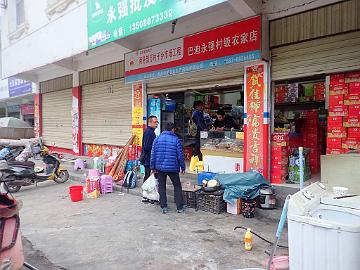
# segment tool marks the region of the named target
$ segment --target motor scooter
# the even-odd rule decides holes
[[[7,162],[4,164],[4,161],[0,161],[3,163],[0,167],[1,178],[3,182],[9,183],[3,187],[8,191],[12,193],[18,192],[22,186],[37,185],[37,183],[46,181],[50,180],[60,184],[66,182],[69,178],[69,174],[67,170],[61,165],[61,161],[58,156],[49,153],[49,149],[45,146],[40,146],[40,155],[42,159],[46,166],[45,170],[42,170],[35,167],[35,163],[30,161],[21,162],[15,161]]]

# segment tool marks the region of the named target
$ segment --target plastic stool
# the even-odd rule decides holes
[[[112,193],[113,191],[113,178],[109,175],[102,175],[100,179],[101,194]]]
[[[100,177],[100,171],[97,169],[89,169],[88,173],[88,177]]]
[[[74,170],[83,170],[85,169],[85,165],[84,161],[80,158],[78,159],[76,159],[74,165]]]

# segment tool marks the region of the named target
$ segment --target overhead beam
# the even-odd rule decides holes
[[[241,17],[242,18],[247,18],[255,15],[260,14],[262,5],[262,1],[260,0],[228,0],[228,1],[231,6]]]
[[[134,40],[131,40],[129,37],[125,39],[120,39],[113,42],[115,44],[131,51],[139,49],[139,43]]]
[[[76,62],[74,62],[71,58],[69,59],[61,60],[57,62],[53,63],[55,65],[66,69],[70,71],[76,71],[78,70],[78,66]]]
[[[24,80],[34,82],[32,83],[37,83],[39,79],[37,75],[35,74],[33,74],[28,72],[26,73],[21,73],[16,75],[15,77],[19,79],[23,79]]]

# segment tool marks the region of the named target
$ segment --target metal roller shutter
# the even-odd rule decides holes
[[[286,46],[272,49],[272,80],[275,81],[293,78],[310,76],[320,74],[328,74],[347,71],[356,70],[360,70],[360,31],[348,33],[314,40]]]
[[[201,71],[186,73],[158,79],[150,80],[147,84],[147,93],[150,94],[169,92],[175,92],[184,91],[188,89],[192,89],[211,88],[217,86],[229,86],[243,84],[244,66],[239,64],[235,64],[233,65],[228,65],[224,67],[213,68],[213,69]]]
[[[93,144],[121,146],[125,145],[131,135],[131,118],[132,104],[131,85],[125,85],[123,79],[120,79],[83,86],[82,92],[82,134],[83,142],[89,144]]]
[[[72,89],[67,89],[65,90],[57,91],[46,93],[42,95],[42,134],[45,145],[68,149],[72,149],[72,117],[71,113],[72,105]]]

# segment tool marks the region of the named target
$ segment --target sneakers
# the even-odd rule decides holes
[[[149,203],[149,199],[146,198],[142,198],[142,202],[145,203]]]
[[[162,208],[161,207],[161,211],[164,215],[165,214],[168,212],[168,208],[166,207]]]
[[[178,213],[184,213],[186,208],[184,205],[183,207],[177,210]]]

